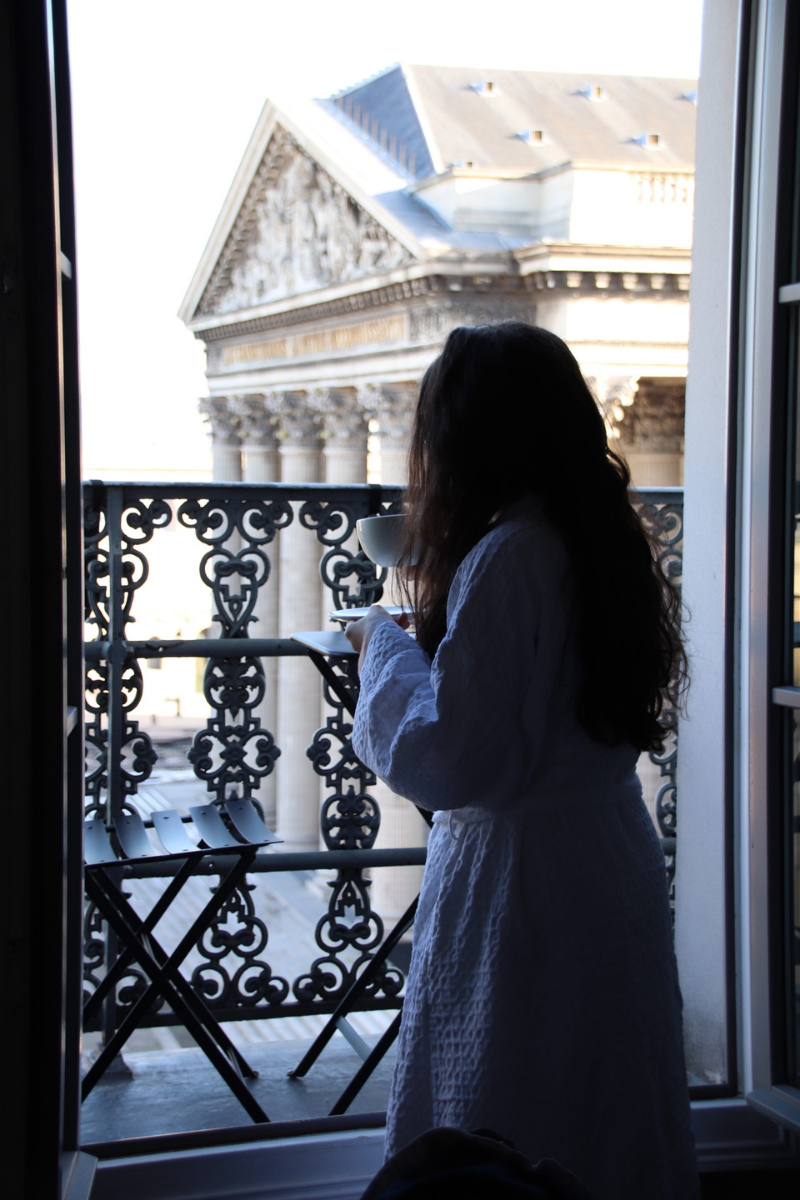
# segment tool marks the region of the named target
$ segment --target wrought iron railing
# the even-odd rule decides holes
[[[333,608],[365,605],[381,599],[386,574],[354,547],[355,523],[361,516],[397,510],[402,495],[397,487],[264,484],[166,484],[90,482],[84,487],[87,620],[97,636],[86,642],[87,815],[111,820],[137,807],[137,792],[159,759],[151,738],[134,717],[143,693],[142,661],[155,658],[192,657],[207,659],[203,688],[211,714],[193,739],[186,759],[215,804],[234,795],[258,802],[264,779],[281,766],[274,732],[263,728],[256,712],[264,696],[266,658],[306,655],[305,648],[287,637],[251,638],[259,593],[270,585],[269,548],[289,525],[298,525],[320,544],[320,576]],[[325,680],[320,684],[330,712],[322,728],[309,712],[309,767],[325,782],[326,796],[321,806],[321,849],[258,855],[254,873],[327,868],[334,873],[326,912],[315,929],[319,953],[303,973],[291,980],[275,973],[263,954],[269,931],[255,911],[249,883],[238,890],[198,949],[199,961],[191,980],[222,1021],[330,1013],[383,940],[383,923],[370,904],[368,868],[422,864],[425,848],[374,849],[381,816],[373,792],[376,777],[354,757],[350,741],[351,726],[344,705]],[[135,640],[128,637],[137,595],[148,579],[147,545],[175,521],[193,532],[199,544],[199,573],[209,592],[219,637],[188,641]],[[656,817],[671,879],[675,871],[677,721],[671,710],[664,715],[669,733],[663,754],[652,756],[663,779],[656,798]],[[679,488],[642,491],[644,506],[660,526],[670,577],[681,582],[682,493]],[[115,945],[93,905],[86,905],[85,984],[89,993],[98,985]],[[372,1010],[399,1008],[404,981],[403,973],[388,961],[355,1007]],[[107,1033],[118,1026],[146,986],[134,967],[105,1007],[103,1025]],[[357,685],[350,659],[329,662],[341,687],[351,694]],[[150,1010],[144,1024],[163,1025],[180,1023],[163,1005]],[[171,874],[169,863],[138,866],[138,876]],[[216,864],[211,860],[204,870],[213,876]]]

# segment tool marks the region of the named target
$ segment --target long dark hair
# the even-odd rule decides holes
[[[540,496],[547,518],[563,538],[570,556],[578,607],[578,646],[581,665],[577,717],[592,739],[612,745],[626,740],[641,751],[661,748],[665,733],[659,722],[665,703],[678,706],[687,682],[687,662],[680,634],[678,594],[659,563],[657,541],[629,499],[630,474],[624,461],[609,447],[603,418],[572,354],[562,339],[544,329],[513,321],[495,325],[455,328],[423,378],[410,445],[407,531],[403,561],[410,562],[416,549],[418,566],[404,588],[416,611],[418,641],[432,657],[446,632],[446,601],[457,567],[505,508],[526,495]]]

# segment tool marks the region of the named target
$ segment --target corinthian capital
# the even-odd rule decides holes
[[[237,413],[233,410],[230,398],[226,397],[202,397],[198,404],[198,409],[206,417],[214,444],[238,446],[240,441],[239,432],[240,419]]]
[[[309,407],[307,395],[304,391],[272,391],[264,396],[265,411],[274,419],[275,436],[280,444],[313,449],[319,448],[321,431],[320,415]]]
[[[234,397],[230,402],[230,409],[238,417],[239,430],[243,445],[247,445],[273,449],[277,446],[276,433],[277,416],[266,408],[264,394],[250,394]]]
[[[381,386],[373,382],[366,382],[358,385],[356,389],[356,395],[358,406],[364,413],[368,420],[377,417],[381,394]]]
[[[609,437],[620,438],[619,426],[624,419],[626,409],[634,403],[639,384],[639,375],[613,376],[599,375],[587,376],[587,382],[594,394],[603,416]]]
[[[386,385],[380,387],[377,410],[382,449],[403,450],[408,446],[419,390],[418,382],[408,382]]]
[[[318,414],[322,428],[322,438],[334,445],[366,448],[368,431],[367,414],[359,404],[356,390],[352,388],[318,388],[310,391],[308,395],[308,403],[310,410]]]

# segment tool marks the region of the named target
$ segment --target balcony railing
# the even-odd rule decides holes
[[[261,801],[267,778],[283,769],[275,730],[264,729],[256,711],[264,700],[268,660],[307,655],[305,648],[290,639],[291,627],[274,637],[252,637],[271,585],[270,553],[287,531],[316,543],[323,594],[330,609],[366,605],[381,599],[387,576],[359,551],[353,531],[360,516],[399,510],[400,488],[374,485],[203,484],[93,483],[85,484],[86,596],[88,629],[97,636],[86,642],[87,815],[111,820],[140,806],[139,787],[147,782],[159,757],[151,738],[135,717],[143,692],[142,664],[148,660],[193,657],[207,660],[202,687],[210,715],[193,736],[186,762],[215,805],[234,797]],[[320,680],[328,715],[321,719],[322,705],[308,712],[308,769],[322,781],[319,847],[259,854],[252,872],[256,882],[243,885],[196,948],[192,982],[221,1021],[236,1021],[329,1013],[384,940],[384,924],[370,902],[370,868],[422,864],[424,847],[375,849],[381,816],[374,794],[375,776],[352,754],[348,713],[327,682]],[[200,576],[207,590],[217,636],[191,640],[141,640],[131,636],[139,598],[148,582],[148,549],[176,523],[195,534]],[[329,871],[328,909],[315,928],[317,955],[294,978],[275,970],[265,951],[270,931],[252,896],[260,878],[273,872]],[[677,725],[672,711],[664,714],[669,733],[663,754],[651,756],[661,775],[654,810],[671,880],[675,856]],[[682,491],[675,488],[639,492],[647,512],[659,526],[671,578],[681,581]],[[90,994],[98,984],[115,946],[96,909],[87,904],[85,986]],[[396,1009],[402,1004],[403,972],[388,960],[356,1007],[367,1010]],[[107,1034],[117,1027],[146,985],[133,968],[105,1005],[102,1026]],[[357,685],[352,660],[332,659],[329,667],[351,695]],[[181,1023],[164,1005],[152,1007],[143,1024],[153,1026]],[[127,869],[129,876],[167,876],[170,864],[156,863]],[[211,876],[220,867],[211,860],[206,869]]]

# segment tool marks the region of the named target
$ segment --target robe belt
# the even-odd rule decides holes
[[[641,782],[635,772],[631,777],[618,783],[578,786],[560,789],[536,790],[518,797],[513,803],[500,809],[489,809],[481,805],[466,806],[458,809],[434,811],[432,819],[434,824],[447,825],[454,840],[467,826],[482,823],[522,811],[533,813],[588,809],[604,805],[630,801],[640,801],[642,796]]]

